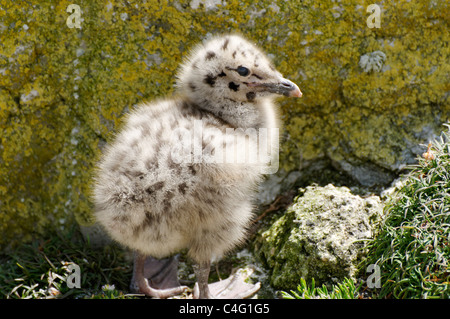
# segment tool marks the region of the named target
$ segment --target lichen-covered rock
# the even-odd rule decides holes
[[[284,107],[287,139],[280,155],[282,166],[288,171],[292,169],[305,169],[319,158],[329,158],[335,167],[346,172],[363,185],[368,186],[389,184],[397,171],[406,165],[415,162],[415,158],[425,150],[419,144],[425,144],[439,134],[442,125],[450,116],[450,108],[448,88],[450,49],[448,45],[448,3],[437,1],[400,1],[393,3],[376,3],[381,7],[380,18],[380,28],[368,28],[366,21],[370,14],[365,11],[373,1],[324,1],[316,2],[304,1],[291,11],[298,14],[298,22],[291,35],[284,43],[283,50],[289,47],[302,64],[292,65],[298,74],[300,86],[304,95],[298,106],[288,105]]]
[[[381,4],[381,28],[369,28],[366,23],[369,14],[365,10],[372,1],[275,1],[207,0],[143,1],[103,0],[21,1],[0,0],[0,234],[0,247],[29,238],[32,232],[43,233],[49,226],[68,227],[74,218],[81,224],[91,224],[90,182],[94,165],[102,148],[120,125],[122,116],[137,103],[170,94],[173,89],[177,67],[189,48],[215,33],[240,32],[258,44],[271,56],[280,72],[301,86],[303,99],[280,101],[285,125],[285,139],[281,147],[280,166],[287,172],[308,170],[318,159],[327,161],[365,185],[389,184],[397,170],[424,151],[418,146],[440,132],[441,126],[450,116],[449,85],[448,5],[446,1],[402,1]],[[80,6],[80,28],[70,28],[67,20],[72,13],[66,9],[74,3]]]
[[[364,198],[352,194],[347,187],[335,187],[331,184],[324,187],[312,186],[307,188],[303,195],[298,196],[282,217],[275,221],[270,228],[260,233],[255,245],[255,250],[270,270],[270,282],[276,289],[293,289],[300,283],[300,278],[304,278],[309,283],[313,277],[317,284],[331,282],[336,279],[351,278],[355,276],[358,262],[363,254],[364,240],[372,237],[372,225],[381,215],[383,206],[378,196],[372,196]]]

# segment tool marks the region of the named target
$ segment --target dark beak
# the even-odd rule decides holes
[[[302,93],[297,85],[291,81],[283,78],[282,77],[278,83],[249,83],[249,86],[256,86],[264,88],[266,91],[277,94],[283,95],[289,97],[302,97]]]

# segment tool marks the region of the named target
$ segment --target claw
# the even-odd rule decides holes
[[[143,294],[155,298],[167,298],[182,294],[190,288],[180,285],[177,276],[177,271],[178,261],[177,256],[160,260],[153,258],[144,256],[138,253],[135,253],[135,257],[132,281],[130,285],[130,290],[135,293]]]

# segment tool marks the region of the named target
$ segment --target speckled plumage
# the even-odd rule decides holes
[[[97,181],[96,196],[97,209],[96,216],[99,222],[104,225],[113,238],[129,247],[155,257],[161,258],[185,248],[190,248],[190,255],[198,261],[207,260],[214,256],[218,257],[242,240],[245,228],[251,216],[251,203],[254,192],[254,188],[260,177],[259,167],[255,168],[250,165],[238,164],[234,165],[224,164],[178,163],[171,158],[171,151],[179,145],[171,142],[172,133],[176,126],[191,127],[193,119],[201,119],[205,125],[203,136],[208,136],[207,127],[216,128],[226,125],[207,112],[203,112],[182,100],[171,100],[152,105],[142,105],[131,114],[123,131],[118,135],[114,144],[109,147],[100,166],[100,175]]]
[[[267,167],[265,163],[246,160],[238,163],[225,158],[231,149],[237,154],[258,153],[258,140],[249,137],[249,132],[278,128],[278,119],[272,99],[274,93],[289,95],[292,90],[297,96],[302,95],[296,86],[286,89],[287,83],[273,67],[261,51],[240,36],[228,35],[215,38],[197,47],[185,62],[178,77],[177,94],[172,98],[139,105],[129,114],[121,131],[107,148],[99,165],[94,192],[97,220],[115,240],[144,255],[163,258],[187,248],[189,256],[198,264],[209,264],[210,260],[218,258],[244,240],[246,230],[252,217],[253,200],[257,185]],[[274,130],[269,130],[269,142],[273,153],[278,153],[276,135],[271,135]],[[285,81],[285,89],[279,87],[280,78]],[[245,77],[241,74],[245,72],[242,65],[250,72]]]

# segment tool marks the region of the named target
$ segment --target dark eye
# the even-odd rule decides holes
[[[250,72],[249,69],[243,66],[239,66],[236,70],[240,76],[248,76]]]

